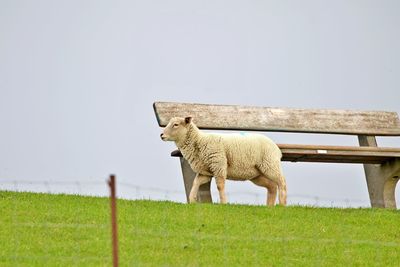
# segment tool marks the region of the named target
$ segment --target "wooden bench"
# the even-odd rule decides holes
[[[250,131],[294,132],[303,133],[335,134],[354,135],[358,136],[360,146],[337,146],[315,145],[285,144],[278,144],[283,154],[282,161],[301,162],[359,163],[364,164],[364,166],[368,190],[372,207],[396,208],[395,193],[395,187],[400,175],[400,148],[390,148],[378,147],[375,136],[400,136],[400,123],[397,113],[381,111],[357,111],[341,110],[307,109],[273,108],[230,105],[216,105],[181,103],[163,102],[155,102],[153,106],[158,123],[160,127],[166,127],[171,117],[178,117],[193,116],[195,123],[200,129]],[[188,163],[182,156],[179,151],[173,151],[171,155],[180,159],[187,199],[189,194],[195,174]],[[198,198],[201,202],[211,202],[210,183],[200,186]]]

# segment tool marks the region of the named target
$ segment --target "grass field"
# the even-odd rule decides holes
[[[264,206],[198,204],[191,205],[168,202],[118,200],[120,251],[120,266],[400,266],[400,211],[376,209],[344,209],[299,207],[297,206],[268,208]],[[58,195],[6,192],[0,191],[0,266],[111,266],[111,249],[109,207],[108,199],[67,195]]]

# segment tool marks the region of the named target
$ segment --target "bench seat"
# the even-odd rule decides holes
[[[282,152],[282,161],[299,162],[316,162],[339,163],[353,163],[376,164],[381,164],[392,160],[396,158],[400,158],[400,149],[396,148],[374,147],[337,146],[315,145],[291,144],[278,144],[278,145]],[[175,150],[170,155],[174,157],[183,157],[179,150]]]

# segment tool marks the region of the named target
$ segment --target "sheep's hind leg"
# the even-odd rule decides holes
[[[267,177],[272,181],[274,181],[277,185],[278,186],[279,204],[283,206],[286,206],[287,200],[287,189],[285,177],[283,176],[281,167],[280,162],[276,162],[268,163],[266,160],[264,163],[259,166],[257,166],[263,176]]]
[[[274,206],[276,201],[277,193],[277,187],[278,187],[276,183],[266,177],[262,175],[259,176],[250,180],[250,181],[259,186],[264,187],[266,188],[268,192],[267,195],[267,199],[266,204],[269,206]]]
[[[216,183],[218,191],[219,191],[220,203],[225,204],[227,203],[227,200],[225,192],[225,180],[227,180],[223,177],[216,177]]]
[[[278,185],[279,191],[279,204],[283,206],[286,206],[287,202],[287,189],[285,177],[282,175],[280,179],[280,181]]]
[[[189,203],[196,203],[197,201],[197,196],[199,189],[200,186],[210,181],[211,179],[211,177],[203,175],[197,174],[193,182],[189,197]]]

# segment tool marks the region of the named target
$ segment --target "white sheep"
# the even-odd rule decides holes
[[[196,202],[196,198],[199,188],[199,186],[210,181],[212,177],[215,177],[221,203],[226,203],[225,184],[226,179],[243,181],[248,179],[255,184],[267,188],[268,192],[267,199],[267,205],[271,206],[275,205],[277,189],[279,190],[279,204],[286,205],[286,197],[287,191],[285,178],[282,173],[281,162],[282,153],[277,145],[270,139],[264,135],[256,134],[219,134],[207,133],[200,131],[192,121],[192,117],[181,118],[177,116],[171,119],[161,135],[162,141],[174,141],[183,156],[189,163],[191,167],[196,174],[189,197],[189,203]]]

